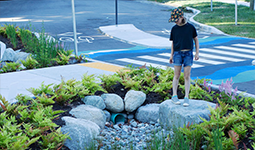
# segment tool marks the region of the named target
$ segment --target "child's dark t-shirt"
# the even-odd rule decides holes
[[[195,28],[192,24],[188,23],[184,24],[186,25],[180,26],[176,25],[172,28],[170,36],[170,40],[174,42],[173,43],[174,51],[187,50],[187,49],[192,50],[193,50],[194,45],[193,42],[193,37],[194,39],[197,35],[196,29]]]

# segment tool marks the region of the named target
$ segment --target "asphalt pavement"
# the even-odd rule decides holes
[[[108,75],[113,74],[118,70],[123,68],[123,65],[114,64],[106,61],[100,61],[93,59],[91,59],[92,62],[81,64],[70,65],[54,67],[45,68],[32,70],[15,72],[10,73],[0,74],[0,94],[12,103],[16,101],[15,98],[17,94],[24,94],[32,96],[33,95],[26,90],[29,88],[39,88],[43,82],[46,85],[53,83],[58,85],[61,81],[63,76],[64,80],[73,79],[80,80],[85,72],[89,75],[93,74],[97,75],[106,74]],[[104,36],[107,36],[124,43],[129,43],[137,46],[135,51],[139,50],[139,46],[144,47],[150,48],[169,49],[170,42],[168,38],[148,33],[142,30],[131,24],[121,24],[119,25],[101,26],[99,28]],[[253,76],[254,76],[255,66],[251,65],[250,59],[246,61],[242,61],[246,67],[247,65],[250,70],[243,72],[241,77],[247,79],[251,79],[244,82],[238,82],[239,86],[246,87],[250,92],[245,94],[248,96],[255,97],[254,85],[254,81]],[[225,69],[221,70],[220,74],[227,74],[231,70],[238,70],[241,68],[233,68],[229,67],[229,70]],[[92,54],[97,54],[102,53],[102,58],[103,56],[104,51],[98,51],[94,52],[86,52]],[[115,53],[117,51],[121,53],[122,49],[114,50]],[[254,40],[250,39],[249,43],[253,44]],[[212,74],[214,73],[213,70],[207,69]],[[217,88],[216,84],[212,87]],[[108,54],[110,51],[107,51]],[[207,74],[208,77],[210,74]],[[237,72],[237,74],[241,72]]]

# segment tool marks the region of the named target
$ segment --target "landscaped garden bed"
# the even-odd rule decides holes
[[[63,43],[60,42],[46,34],[43,29],[40,33],[36,34],[27,29],[23,28],[16,27],[13,25],[6,25],[0,28],[0,39],[6,46],[6,48],[10,48],[16,51],[28,53],[30,54],[26,59],[18,62],[13,62],[10,60],[6,60],[4,63],[0,62],[3,65],[0,65],[0,73],[12,72],[17,71],[32,69],[48,67],[55,66],[72,64],[77,63],[83,63],[88,61],[84,55],[77,56],[73,55],[73,50],[66,50]],[[22,69],[21,65],[25,66]]]
[[[143,91],[146,95],[146,99],[143,105],[154,103],[159,103],[171,98],[172,92],[172,84],[174,73],[171,68],[164,70],[152,67],[146,68],[143,67],[137,68],[128,65],[128,68],[119,71],[112,75],[102,75],[98,77],[101,81],[96,81],[95,75],[90,75],[84,74],[81,81],[72,80],[64,81],[56,85],[51,84],[46,85],[42,82],[41,87],[28,89],[35,97],[31,97],[20,94],[15,98],[19,101],[14,104],[9,104],[5,98],[0,96],[1,101],[0,116],[0,149],[69,149],[63,145],[69,135],[61,133],[60,128],[66,123],[60,119],[64,116],[70,116],[69,111],[73,108],[83,103],[81,99],[89,95],[100,95],[104,93],[115,93],[123,98],[128,90]],[[187,149],[255,149],[255,98],[245,97],[241,95],[237,95],[237,88],[233,90],[233,84],[231,79],[220,85],[218,90],[211,90],[211,80],[207,79],[199,79],[194,81],[190,88],[190,99],[204,100],[217,103],[217,107],[210,109],[211,114],[210,121],[205,120],[200,124],[190,124],[182,128],[174,129],[175,134],[166,142],[159,139],[155,139],[148,143],[147,149],[158,149],[155,147],[161,147],[164,149],[178,149],[181,147]],[[66,51],[61,44],[44,36],[37,38],[28,30],[16,28],[10,24],[9,27],[1,28],[0,32],[3,36],[3,30],[9,35],[18,34],[24,46],[25,51],[31,53],[31,56],[22,64],[28,69],[68,64],[72,51]],[[184,81],[183,74],[181,74],[178,89],[178,96],[180,99],[184,97]],[[2,68],[2,72],[16,71],[15,64],[11,64],[8,68]],[[82,56],[76,58],[82,60]],[[15,69],[9,69],[13,65]]]
[[[65,140],[68,136],[60,133],[59,127],[65,125],[61,118],[63,116],[70,116],[69,111],[78,105],[83,104],[81,98],[90,95],[100,95],[104,93],[118,93],[122,98],[129,89],[142,91],[148,95],[152,94],[154,97],[147,96],[152,100],[146,100],[144,104],[149,103],[160,103],[165,100],[171,98],[171,90],[173,75],[173,69],[164,70],[152,67],[148,68],[134,68],[130,67],[126,70],[122,70],[112,75],[107,76],[105,75],[99,76],[101,82],[97,82],[94,75],[84,75],[81,81],[72,80],[64,81],[57,85],[46,85],[42,83],[41,87],[27,89],[36,96],[32,98],[24,95],[17,95],[18,102],[11,105],[1,97],[2,103],[0,128],[2,133],[0,138],[5,142],[0,143],[0,147],[4,149],[9,149],[13,145],[23,149],[36,147],[42,149],[57,149],[62,147]],[[168,146],[164,149],[170,149],[171,145],[178,145],[183,140],[185,145],[192,149],[200,149],[203,147],[208,147],[205,149],[214,149],[219,148],[226,149],[247,148],[254,149],[254,144],[255,114],[254,110],[255,104],[255,98],[243,97],[232,92],[232,81],[228,81],[220,86],[219,91],[210,91],[210,80],[197,80],[194,85],[191,85],[191,90],[190,95],[192,99],[196,99],[210,101],[218,104],[216,108],[211,108],[210,122],[205,120],[200,124],[194,124],[181,128],[175,130],[176,133],[173,139],[169,139]],[[179,90],[179,97],[183,96],[184,80],[182,75],[180,79]],[[155,144],[151,143],[151,150]],[[61,148],[66,150],[66,147]]]

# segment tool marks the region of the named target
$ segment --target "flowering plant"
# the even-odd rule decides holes
[[[233,87],[232,87],[234,83],[233,82],[232,77],[229,81],[228,78],[225,84],[222,80],[221,86],[220,84],[219,89],[220,93],[221,91],[220,97],[223,97],[223,94],[227,95],[230,99],[231,97],[231,100],[236,100],[237,92],[237,90],[238,92],[237,87],[233,90]]]

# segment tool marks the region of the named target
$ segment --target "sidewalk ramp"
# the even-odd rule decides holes
[[[167,49],[171,48],[171,43],[168,38],[166,38],[162,37],[147,33],[143,31],[138,29],[132,24],[120,24],[122,25],[117,25],[105,26],[99,27],[102,33],[112,38],[113,38],[133,44],[153,48],[167,48]]]

